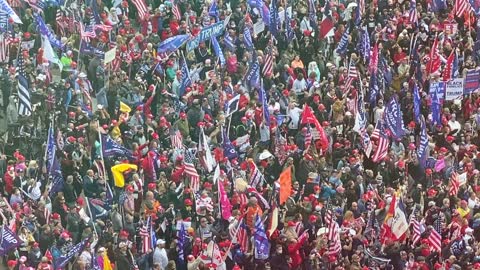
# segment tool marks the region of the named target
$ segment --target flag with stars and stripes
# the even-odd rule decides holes
[[[473,8],[468,0],[455,0],[454,9],[455,15],[458,17],[462,17],[465,12],[468,12],[473,11]]]
[[[345,85],[345,91],[348,91],[352,85],[353,85],[354,81],[359,79],[359,74],[356,66],[352,59],[351,58],[348,69],[348,73]]]
[[[268,77],[273,75],[273,48],[272,44],[273,42],[274,41],[270,40],[265,52],[265,57],[264,64],[262,72],[263,75]]]
[[[190,178],[190,188],[195,192],[199,191],[200,185],[200,177],[197,171],[193,162],[193,157],[191,152],[186,150],[185,155],[184,161],[185,171],[186,175]]]
[[[17,66],[18,93],[19,102],[18,107],[18,111],[19,115],[24,116],[30,116],[32,112],[31,100],[30,97],[29,82],[27,78],[27,75],[25,71],[25,62],[24,64],[23,54],[20,53],[19,56]]]
[[[250,161],[249,163],[251,172],[249,183],[252,187],[256,187],[260,184],[263,184],[265,181],[264,177],[262,173],[258,168],[254,161]]]
[[[179,8],[177,3],[175,1],[172,6],[172,12],[175,18],[180,21],[182,16]]]
[[[384,125],[377,121],[377,125],[376,129],[378,129],[378,142],[377,147],[372,158],[372,161],[376,163],[381,161],[382,160],[387,156],[388,152],[389,144],[390,142],[385,130]],[[372,136],[373,138],[373,133]]]
[[[144,0],[134,0],[132,1],[136,8],[137,8],[139,16],[139,19],[143,20],[146,19],[149,13],[148,7],[147,6]]]
[[[149,216],[143,225],[140,229],[139,233],[142,239],[142,253],[146,254],[150,251],[148,250],[153,250],[155,246],[152,242],[151,239],[151,229],[150,231],[151,223],[151,217]]]
[[[416,246],[414,245],[420,240],[422,232],[421,229],[421,225],[417,218],[417,213],[418,215],[419,210],[417,206],[415,206],[410,218],[410,225],[411,225],[413,230],[412,239],[412,246]]]
[[[409,20],[410,23],[415,26],[418,25],[418,14],[416,6],[416,0],[410,0]]]
[[[458,193],[460,185],[458,178],[458,175],[455,171],[451,173],[450,178],[450,182],[449,195],[452,196],[456,196]]]
[[[434,251],[436,251],[441,252],[441,248],[442,244],[441,245],[442,239],[442,237],[440,233],[435,230],[436,229],[431,228],[429,236],[427,239],[430,245],[430,248]]]

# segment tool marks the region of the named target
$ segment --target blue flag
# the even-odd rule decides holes
[[[315,5],[314,0],[308,0],[309,16],[309,20],[311,27],[315,30],[313,31],[317,32],[318,28],[317,22],[316,9]]]
[[[57,269],[61,269],[66,266],[67,263],[75,256],[84,250],[88,240],[88,238],[85,239],[68,250],[67,253],[63,254],[59,257],[55,259],[54,260],[54,268]]]
[[[255,87],[259,86],[260,82],[260,64],[258,63],[256,55],[254,54],[253,58],[252,56],[252,61],[253,61],[250,65],[246,75],[246,79],[247,83],[250,87]]]
[[[231,160],[238,157],[238,154],[231,142],[227,134],[225,127],[222,128],[223,141],[222,145],[224,150],[224,156]]]
[[[285,31],[287,42],[291,42],[294,39],[295,35],[295,34],[291,26],[291,21],[290,14],[285,9]]]
[[[454,56],[454,60],[452,66],[452,77],[453,79],[458,77],[459,73],[459,65],[457,53],[455,52]]]
[[[391,99],[387,105],[384,112],[384,120],[386,128],[390,131],[393,138],[398,139],[402,138],[405,134],[403,122],[403,115],[396,95],[391,98]]]
[[[278,13],[277,0],[272,0],[270,10],[269,30],[274,37],[278,36],[278,29],[280,21],[280,19]]]
[[[219,18],[219,12],[217,2],[218,1],[214,0],[211,5],[208,12],[209,16],[216,18],[217,21]]]
[[[216,56],[219,58],[221,67],[222,66],[225,66],[226,62],[224,55],[221,48],[220,47],[218,42],[216,38],[217,37],[212,37],[211,40]]]
[[[238,94],[232,98],[225,103],[224,107],[225,117],[227,117],[234,113],[234,112],[238,111],[238,107],[240,99],[240,95]]]
[[[60,40],[56,37],[54,33],[52,33],[45,23],[40,14],[34,13],[33,16],[38,28],[38,31],[43,35],[47,37],[50,42],[52,46],[58,49],[62,49],[64,48],[64,44],[62,44]]]
[[[443,10],[447,8],[447,5],[445,0],[433,0],[432,3],[432,11],[437,12],[441,10]]]
[[[93,46],[87,42],[86,42],[82,40],[81,43],[80,50],[82,54],[93,55],[95,55],[101,58],[104,58],[105,54],[106,53],[102,50],[98,48]]]
[[[184,257],[184,251],[187,244],[186,240],[186,234],[185,225],[182,221],[181,224],[180,229],[177,236],[178,238],[178,255],[181,262],[184,263],[185,258]]]
[[[180,47],[189,39],[189,35],[185,34],[186,35],[179,35],[171,37],[165,40],[158,45],[157,51],[158,53],[173,52],[177,50]]]
[[[101,24],[100,16],[98,12],[97,0],[90,0],[91,2],[92,15],[94,20],[94,23],[98,25]]]
[[[0,15],[0,33],[4,33],[8,31],[9,22],[8,21],[9,17],[7,13],[3,12],[1,12]]]
[[[51,188],[49,192],[50,197],[52,197],[62,190],[63,190],[64,182],[60,164],[56,156],[54,155],[53,161],[50,170],[49,175],[51,178],[52,184]]]
[[[379,93],[379,88],[377,76],[377,73],[372,73],[370,79],[369,84],[370,94],[369,99],[370,107],[373,108],[376,106],[377,98],[377,97]]]
[[[340,55],[345,55],[347,51],[349,36],[350,32],[350,28],[348,26],[346,30],[343,34],[336,50],[336,52]]]
[[[267,237],[262,219],[259,215],[257,215],[255,221],[255,231],[254,235],[255,249],[255,259],[262,260],[268,259],[269,258],[270,248],[270,243]]]
[[[254,49],[253,40],[252,42],[252,37],[250,29],[246,24],[244,27],[244,44],[247,50],[249,51]]]
[[[362,18],[361,14],[360,5],[361,7],[360,2],[360,0],[357,0],[357,7],[355,9],[355,25],[360,26]]]
[[[105,206],[105,203],[103,201],[96,199],[91,198],[87,198],[87,201],[92,220],[102,219],[103,218],[108,216],[108,213],[104,206]]]
[[[367,63],[370,58],[370,50],[371,52],[370,39],[369,34],[366,27],[363,27],[361,31],[360,41],[357,46],[357,49],[361,55],[362,55],[365,62]]]
[[[262,84],[258,91],[259,99],[262,103],[263,117],[265,121],[265,125],[268,126],[270,126],[270,117],[269,113],[268,106],[267,98],[265,90]]]
[[[51,167],[54,161],[56,149],[53,127],[51,125],[48,130],[47,143],[47,147],[46,151],[47,155],[46,166],[47,172],[50,172]]]
[[[264,3],[262,0],[256,0],[256,6],[260,13],[263,21],[266,24],[264,25],[269,25],[270,19],[270,14],[269,9]]]
[[[183,56],[183,60],[181,66],[181,80],[179,90],[179,98],[181,98],[184,94],[187,87],[191,85],[192,81],[191,80],[189,69],[185,58]]]
[[[117,143],[108,136],[106,135],[102,135],[102,146],[103,156],[104,158],[111,157],[125,157],[130,160],[135,160],[135,158],[133,155],[132,151]]]
[[[478,89],[479,87],[480,89],[480,70],[477,70],[473,69],[471,70],[467,70],[467,71],[464,83],[464,95],[468,95],[472,93]]]
[[[426,167],[427,158],[428,140],[428,136],[427,134],[425,120],[422,118],[420,121],[420,126],[421,130],[420,137],[420,141],[418,146],[417,155],[419,162],[421,167],[424,168]]]
[[[19,237],[7,227],[5,224],[2,228],[1,242],[0,247],[0,256],[4,256],[6,254],[11,250],[20,246],[23,241],[19,239]]]
[[[416,83],[414,83],[413,93],[414,103],[414,115],[416,122],[419,122],[420,120],[420,109],[421,103],[419,91]]]

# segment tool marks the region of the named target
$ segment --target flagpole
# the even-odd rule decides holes
[[[98,238],[98,235],[94,221],[94,218],[92,214],[90,206],[90,202],[89,198],[85,196],[85,197],[87,200],[87,207],[90,215],[90,219],[91,218],[94,231],[95,236]]]

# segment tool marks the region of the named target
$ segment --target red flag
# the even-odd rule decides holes
[[[320,28],[319,37],[321,39],[325,38],[328,33],[333,29],[334,25],[334,24],[331,18],[330,17],[326,17],[320,24]]]
[[[320,124],[318,120],[314,115],[311,109],[308,105],[305,105],[301,120],[301,124],[314,124],[318,132],[320,137],[321,147],[323,151],[327,150],[329,145],[329,141],[327,136],[323,128]]]
[[[428,62],[426,67],[427,69],[427,74],[429,74],[434,73],[440,69],[441,65],[440,55],[438,49],[438,37],[436,36],[430,52],[429,62]]]
[[[455,57],[455,50],[452,50],[451,54],[450,55],[447,60],[447,62],[445,68],[443,72],[443,81],[450,81],[452,78],[452,74],[453,64]]]

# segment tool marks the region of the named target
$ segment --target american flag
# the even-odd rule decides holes
[[[83,40],[87,42],[91,41],[90,40],[90,38],[95,38],[96,36],[96,34],[91,25],[89,25],[85,27],[81,21],[80,24],[80,35],[82,39]]]
[[[265,181],[263,174],[261,172],[253,161],[250,161],[251,175],[250,174],[249,184],[253,187],[255,188],[260,184],[264,183]]]
[[[359,78],[358,70],[357,69],[352,59],[350,62],[348,69],[348,73],[345,85],[345,91],[348,91],[353,84],[353,82]]]
[[[185,154],[184,162],[185,170],[186,175],[190,177],[190,186],[193,191],[196,192],[199,190],[200,186],[200,177],[193,163],[193,158],[192,154],[188,151],[186,151]]]
[[[10,45],[9,47],[10,42],[9,35],[5,33],[1,33],[3,34],[0,34],[0,62],[3,63],[7,63],[9,60],[9,51]]]
[[[379,128],[381,124],[380,121],[377,121],[375,128],[370,137],[370,138],[374,140],[378,140],[380,136],[380,130]]]
[[[473,9],[469,1],[467,0],[456,0],[454,6],[455,15],[458,17],[462,17],[464,13],[473,10]]]
[[[254,195],[257,199],[259,204],[262,208],[263,209],[270,209],[270,205],[266,199],[264,198],[262,194],[257,191],[257,189],[250,186],[248,186],[248,190],[249,192],[254,194]]]
[[[435,229],[431,228],[430,233],[428,239],[430,246],[431,250],[441,252],[441,246],[442,238],[441,236]]]
[[[23,55],[24,54],[20,53],[18,59],[17,73],[18,85],[18,92],[19,102],[18,109],[19,115],[26,116],[31,115],[32,111],[30,96],[29,84],[25,70],[24,63]]]
[[[93,27],[94,30],[97,30],[98,29],[102,31],[106,31],[107,32],[112,30],[113,28],[112,26],[103,24],[94,24]]]
[[[416,246],[414,245],[420,240],[421,236],[420,223],[417,218],[416,216],[418,211],[418,209],[416,206],[410,218],[410,226],[411,224],[413,229],[412,242],[412,246]]]
[[[95,160],[95,166],[97,170],[97,174],[100,179],[104,179],[105,175],[105,169],[104,164],[102,160]]]
[[[262,74],[265,76],[271,76],[273,73],[273,47],[273,43],[272,39],[271,39],[268,46],[267,47],[265,54],[264,66],[263,67]]]
[[[245,223],[245,222],[242,221],[237,231],[237,242],[240,246],[240,248],[243,252],[247,252],[249,247],[249,241],[248,228]]]
[[[248,203],[248,198],[246,194],[244,193],[240,193],[238,194],[239,198],[239,202],[241,207],[247,205]]]
[[[409,18],[409,22],[414,25],[417,25],[418,23],[418,13],[416,7],[416,0],[411,0],[410,3]]]
[[[305,135],[305,139],[304,137],[305,143],[305,150],[308,150],[312,142],[313,136],[311,130],[311,129],[309,126],[307,129],[307,133]]]
[[[133,3],[136,7],[139,13],[139,18],[142,20],[146,18],[148,14],[149,13],[148,8],[144,0],[132,0]]]
[[[177,20],[181,20],[182,15],[181,14],[180,10],[177,3],[176,4],[176,0],[172,6],[172,12],[174,16]]]
[[[458,193],[460,184],[458,179],[458,175],[457,172],[453,171],[450,177],[450,182],[449,195],[452,196],[456,196]]]
[[[56,16],[56,24],[57,30],[61,36],[64,36],[65,34],[65,26],[63,11],[62,13],[61,9],[57,9]]]
[[[111,69],[113,72],[118,71],[120,70],[122,61],[120,57],[118,56],[116,56],[114,60],[111,63]]]
[[[333,255],[337,254],[342,250],[341,245],[340,236],[339,232],[340,230],[337,222],[336,222],[334,214],[330,208],[326,212],[326,224],[328,227],[328,234],[327,238],[329,243],[328,253],[329,255]]]
[[[50,210],[46,207],[45,207],[43,212],[46,223],[47,224],[49,224],[51,214]]]
[[[277,157],[280,164],[283,165],[286,160],[288,157],[287,151],[286,151],[285,147],[287,144],[286,138],[281,135],[279,130],[277,129],[275,136],[275,156]]]
[[[170,137],[172,145],[174,148],[175,149],[179,149],[183,148],[183,138],[181,132],[177,129],[178,130],[174,130],[172,127],[170,130]]]
[[[372,160],[374,162],[379,162],[385,158],[388,153],[389,143],[389,139],[383,127],[383,124],[381,124],[378,130],[379,130],[379,137],[377,147],[374,153]]]
[[[140,229],[139,233],[142,239],[142,253],[147,254],[149,251],[154,249],[154,246],[152,242],[151,225],[151,217],[149,216],[143,225]]]

